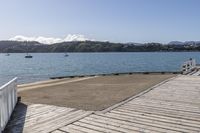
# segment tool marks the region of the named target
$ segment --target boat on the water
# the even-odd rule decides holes
[[[32,58],[33,56],[27,53],[28,54],[24,57],[27,58]]]
[[[33,56],[28,53],[29,50],[27,49],[29,49],[28,46],[27,42],[25,42],[26,48],[27,46],[26,50],[26,54],[25,58],[33,58]]]
[[[7,52],[5,56],[10,56],[9,52],[8,54]]]
[[[67,57],[69,56],[66,52],[64,56]]]

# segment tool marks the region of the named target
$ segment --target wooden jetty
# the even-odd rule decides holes
[[[189,132],[187,133],[196,132],[200,132],[200,77],[196,76],[179,76],[156,86],[143,93],[133,97],[128,100],[121,103],[117,105],[103,111],[94,113],[84,118],[56,130],[53,132],[92,132],[130,132]]]
[[[70,133],[124,133],[153,132],[158,133],[162,132],[173,133],[183,132],[188,133],[200,133],[200,75],[199,77],[200,72],[196,70],[194,72],[189,70],[186,75],[180,75],[162,82],[137,95],[108,108],[102,111],[86,111],[70,108],[39,104],[34,104],[27,106],[21,103],[16,107],[12,116],[3,133]]]
[[[21,132],[28,133],[39,133],[46,132],[44,133],[50,132],[57,129],[69,124],[73,122],[89,115],[93,112],[91,111],[87,111],[79,110],[71,108],[52,106],[53,105],[35,104],[27,106],[21,103],[21,104],[17,106],[13,114],[15,114],[11,117],[11,121],[8,124],[4,132],[11,133],[23,133]]]
[[[95,133],[110,132],[115,133],[128,132],[186,132],[190,133],[195,132],[197,133],[200,132],[200,76],[184,75],[180,75],[176,77],[163,82],[149,89],[148,90],[130,98],[105,110],[98,112],[85,111],[62,107],[58,107],[49,105],[35,104],[29,106],[22,111],[21,111],[13,117],[6,127],[5,132],[11,132],[16,133],[20,132],[31,133],[67,133],[65,132],[84,133],[86,132],[91,133]],[[18,108],[21,109],[22,107]]]

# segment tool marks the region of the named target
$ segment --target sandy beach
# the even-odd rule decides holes
[[[38,103],[54,105],[74,108],[88,110],[102,110],[139,93],[167,79],[175,76],[175,74],[135,74],[131,75],[125,74],[123,75],[97,76],[91,77],[84,77],[74,78],[60,79],[44,81],[35,83],[20,85],[18,87],[18,94],[22,97],[22,102],[27,104]]]

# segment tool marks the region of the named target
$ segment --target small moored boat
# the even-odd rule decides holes
[[[27,58],[32,58],[33,56],[27,53],[28,54],[24,57]]]
[[[67,57],[69,56],[66,52],[64,56]]]
[[[4,56],[10,56],[10,54],[8,53]]]

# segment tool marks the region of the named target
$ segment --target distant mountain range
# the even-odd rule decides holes
[[[146,52],[167,51],[200,51],[200,41],[187,41],[185,42],[173,41],[167,44],[155,43],[143,43],[145,44],[137,43],[114,43],[110,42],[92,41],[76,41],[66,42],[54,43],[50,45],[45,44],[34,41],[0,41],[0,52],[3,53],[16,53],[35,52],[39,53],[46,52]]]
[[[196,45],[200,44],[200,41],[187,41],[183,42],[177,41],[172,41],[167,44],[172,45]]]

